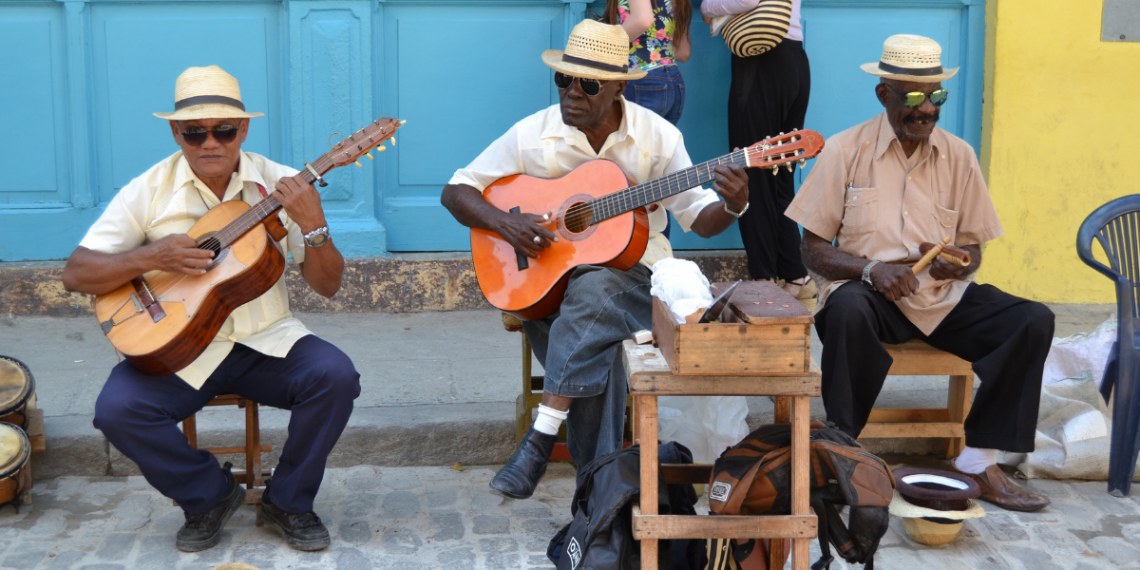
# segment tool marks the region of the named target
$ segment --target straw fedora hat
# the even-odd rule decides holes
[[[171,113],[153,113],[156,117],[167,120],[183,120],[262,117],[263,113],[247,113],[242,102],[237,79],[215,64],[207,67],[190,67],[177,78],[175,92],[175,111]]]
[[[601,80],[634,80],[644,77],[647,72],[638,68],[629,69],[629,56],[630,40],[623,28],[619,25],[609,25],[589,19],[580,22],[573,29],[568,39],[566,50],[545,50],[542,55],[544,63],[555,70],[576,77]]]
[[[874,76],[903,81],[933,83],[944,81],[954,76],[959,68],[944,70],[940,61],[941,47],[936,41],[922,36],[904,34],[892,35],[884,41],[883,51],[880,61],[861,65],[861,69]]]

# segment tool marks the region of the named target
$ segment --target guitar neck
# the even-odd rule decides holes
[[[591,225],[609,219],[707,183],[714,179],[713,168],[717,166],[735,164],[745,167],[749,166],[745,150],[739,150],[724,156],[677,171],[660,178],[591,200],[588,204],[593,213]]]
[[[226,249],[249,231],[282,208],[276,197],[276,192],[271,192],[262,200],[253,205],[245,212],[217,232],[214,238],[218,240],[220,249]],[[313,169],[323,173],[335,167],[327,157],[323,156],[312,164]],[[316,180],[316,176],[306,168],[293,177],[301,181],[305,184],[313,184]]]

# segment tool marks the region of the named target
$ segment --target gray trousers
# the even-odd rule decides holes
[[[652,328],[650,270],[639,264],[627,271],[595,266],[580,266],[571,275],[565,297],[558,312],[544,319],[524,322],[524,328],[535,354],[545,369],[544,390],[556,395],[573,398],[567,421],[568,449],[575,463],[581,467],[594,459],[621,449],[624,426],[627,385],[621,353],[621,342],[639,330]]]

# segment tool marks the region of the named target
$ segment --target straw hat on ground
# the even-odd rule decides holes
[[[902,81],[932,83],[944,81],[954,76],[959,68],[944,70],[940,61],[941,47],[936,41],[922,36],[903,34],[897,34],[886,39],[880,61],[861,65],[861,69],[874,76]]]
[[[214,65],[206,67],[190,67],[177,78],[175,92],[175,113],[153,113],[158,118],[175,121],[182,120],[236,118],[249,118],[260,117],[264,114],[246,112],[243,104],[237,79],[218,66]]]
[[[584,20],[574,27],[568,39],[566,50],[547,50],[543,52],[542,59],[546,65],[565,74],[581,78],[603,80],[633,80],[643,78],[647,72],[638,68],[629,69],[629,56],[630,40],[623,28],[619,25],[608,25],[592,20]]]

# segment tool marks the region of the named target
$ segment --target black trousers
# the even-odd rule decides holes
[[[759,56],[743,58],[732,55],[732,77],[728,105],[728,126],[729,150],[747,147],[777,134],[803,128],[810,90],[810,72],[808,60],[801,42],[785,39],[772,50]],[[749,209],[741,218],[738,225],[747,254],[749,272],[752,279],[798,279],[808,274],[800,255],[800,234],[796,223],[783,214],[794,197],[794,173],[782,167],[774,177],[769,170],[749,169]]]
[[[816,329],[823,343],[822,372],[822,395],[828,419],[855,438],[863,430],[893,360],[881,343],[897,344],[916,338],[971,362],[981,383],[964,425],[967,446],[1018,452],[1033,451],[1044,362],[1050,348],[1054,330],[1054,314],[1043,304],[1012,296],[990,285],[970,284],[959,303],[929,337],[912,324],[892,301],[856,282],[846,283],[832,293],[816,316]]]

